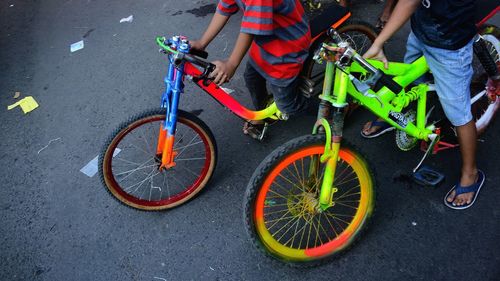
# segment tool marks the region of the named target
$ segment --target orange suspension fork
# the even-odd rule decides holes
[[[161,125],[160,128],[157,149],[157,155],[162,155],[161,164],[160,168],[171,168],[175,166],[174,158],[177,153],[173,149],[175,138],[173,135],[168,135],[166,130],[163,129],[163,125]]]

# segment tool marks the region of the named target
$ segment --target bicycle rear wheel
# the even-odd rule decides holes
[[[471,86],[471,94],[472,112],[476,125],[478,135],[482,134],[491,123],[500,107],[500,97],[489,97],[486,93],[485,88],[488,78],[485,72],[477,58],[474,58],[473,63],[474,74]],[[480,32],[480,34],[484,40],[487,48],[491,56],[496,63],[500,70],[500,30],[494,26],[485,26]]]
[[[355,151],[343,145],[340,152],[334,185],[337,190],[333,196],[334,205],[325,211],[320,211],[318,207],[319,194],[325,166],[317,160],[324,153],[325,135],[307,135],[290,141],[270,154],[259,166],[252,176],[245,195],[244,218],[248,232],[255,245],[271,257],[297,265],[313,265],[346,250],[361,234],[373,213],[375,201],[375,190],[374,181],[366,163]]]
[[[156,145],[161,124],[165,121],[165,109],[155,109],[137,115],[121,125],[108,140],[100,156],[99,169],[101,178],[110,193],[121,202],[131,207],[143,210],[160,210],[174,207],[185,202],[194,196],[204,188],[211,177],[215,169],[217,153],[215,140],[210,130],[202,121],[192,114],[179,110],[178,115],[174,149],[177,153],[174,160],[177,166],[167,169],[159,169],[161,162],[161,156],[156,154]]]

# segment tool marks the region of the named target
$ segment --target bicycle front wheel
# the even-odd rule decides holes
[[[341,148],[333,185],[336,190],[333,196],[334,205],[324,211],[320,211],[318,200],[325,167],[318,159],[324,153],[325,135],[309,135],[294,139],[276,150],[263,161],[254,173],[247,188],[245,199],[245,220],[248,233],[256,245],[271,257],[298,265],[310,265],[336,255],[347,249],[360,235],[373,213],[375,201],[375,190],[374,181],[366,163],[358,153],[343,145]]]
[[[108,191],[121,202],[131,207],[143,210],[160,210],[174,207],[189,200],[204,188],[211,177],[215,169],[217,153],[215,140],[209,128],[198,118],[192,114],[179,110],[175,138],[174,151],[177,153],[174,160],[177,165],[168,169],[160,169],[161,161],[161,155],[156,154],[156,147],[161,126],[165,120],[165,110],[158,109],[148,111],[131,118],[128,122],[123,123],[108,140],[100,156],[99,169],[101,178]]]

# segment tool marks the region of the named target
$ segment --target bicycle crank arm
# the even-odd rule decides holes
[[[431,142],[422,158],[418,164],[413,170],[413,173],[415,173],[419,168],[422,164],[426,158],[434,149],[435,145],[439,142],[440,138],[441,137],[437,134],[431,134],[428,136],[431,141]]]

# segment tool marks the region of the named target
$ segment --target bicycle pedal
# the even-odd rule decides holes
[[[443,181],[445,177],[442,173],[435,170],[427,166],[422,166],[419,170],[413,173],[413,180],[418,184],[423,186],[427,186],[436,187]]]

